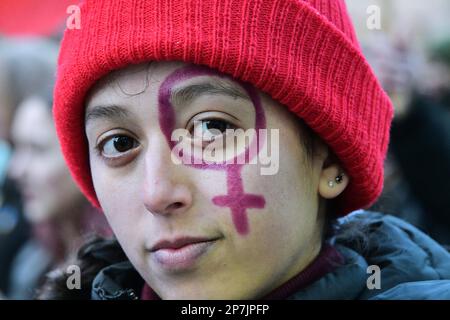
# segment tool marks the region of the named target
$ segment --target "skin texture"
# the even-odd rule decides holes
[[[321,234],[324,212],[324,199],[334,198],[344,190],[347,180],[331,189],[326,183],[342,171],[338,164],[329,160],[327,147],[318,142],[313,157],[308,156],[301,141],[302,130],[296,118],[284,107],[256,89],[254,99],[238,82],[214,73],[204,73],[204,67],[189,66],[180,62],[153,62],[155,63],[129,67],[114,73],[103,79],[93,88],[86,102],[86,135],[88,140],[92,176],[97,196],[111,226],[128,257],[140,274],[162,299],[246,299],[262,297],[300,272],[316,257],[321,247]],[[172,128],[192,129],[193,120],[219,119],[228,122],[233,128],[254,129],[258,116],[254,101],[259,101],[266,129],[278,129],[280,134],[280,162],[278,174],[261,176],[259,164],[246,164],[232,169],[216,166],[175,164],[171,159],[171,144],[167,136]],[[193,266],[179,270],[169,270],[162,267],[149,249],[162,239],[174,239],[182,236],[203,237],[216,240]],[[170,91],[190,85],[220,81],[224,84],[236,87],[242,93],[233,98],[222,94],[201,95],[181,104],[172,103],[170,110],[161,106],[161,89],[169,77],[186,66],[197,71],[197,75],[178,79],[171,84]],[[235,223],[232,204],[221,203],[217,199],[234,193],[235,200],[244,194],[256,195],[265,202],[255,208],[244,205],[246,225]],[[126,147],[118,149],[115,143],[119,137],[128,137]],[[168,121],[166,116],[171,109],[174,113]],[[267,144],[263,143],[259,152],[265,151]]]
[[[12,127],[12,138],[14,145],[14,151],[9,170],[10,177],[17,181],[24,198],[24,211],[29,221],[35,224],[56,219],[67,220],[67,216],[78,210],[81,203],[85,204],[83,197],[72,180],[61,153],[53,123],[50,107],[45,102],[38,98],[28,98],[18,106]]]

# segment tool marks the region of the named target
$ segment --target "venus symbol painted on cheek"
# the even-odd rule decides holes
[[[265,207],[265,198],[260,195],[245,193],[241,174],[243,165],[236,160],[231,163],[222,163],[208,164],[203,162],[187,165],[203,170],[222,170],[226,172],[227,178],[227,194],[213,197],[212,202],[217,206],[230,208],[233,223],[238,233],[242,235],[248,234],[249,230],[247,211],[249,208],[261,209]],[[205,67],[193,66],[187,66],[176,70],[167,77],[161,85],[158,96],[159,119],[160,127],[167,140],[171,150],[175,147],[176,142],[171,140],[172,133],[175,128],[175,112],[170,100],[172,88],[177,84],[186,80],[201,76],[216,76],[224,78],[228,77]],[[252,102],[255,110],[255,126],[256,132],[266,128],[265,117],[258,94],[253,87],[244,83],[240,83],[242,87],[246,91]],[[264,144],[264,138],[257,135],[244,150],[245,158],[249,161],[259,152],[260,146]],[[255,155],[248,150],[257,150]],[[236,154],[234,161],[238,156]]]

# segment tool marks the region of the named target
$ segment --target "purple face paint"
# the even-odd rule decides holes
[[[229,164],[223,163],[209,164],[202,162],[188,165],[199,169],[220,170],[224,170],[227,175],[227,184],[228,194],[214,197],[211,201],[217,206],[230,208],[233,222],[238,233],[245,236],[249,231],[248,221],[246,212],[248,208],[258,208],[260,209],[265,207],[265,200],[263,196],[259,195],[245,193],[241,173],[243,165],[235,161]],[[171,135],[175,128],[175,112],[170,100],[172,88],[177,84],[183,81],[200,76],[216,76],[224,78],[233,79],[232,78],[205,67],[193,66],[186,66],[175,71],[167,77],[160,87],[158,98],[159,100],[159,119],[160,127],[167,140],[171,150],[175,147],[176,142],[171,140]],[[253,104],[255,111],[255,126],[256,132],[266,128],[265,118],[258,94],[253,87],[245,83],[238,82],[247,93]],[[263,138],[256,134],[256,137],[250,142],[251,146],[245,148],[245,159],[251,160],[259,151],[261,145],[264,143]],[[256,154],[250,154],[249,150],[255,150],[251,147],[256,146]]]

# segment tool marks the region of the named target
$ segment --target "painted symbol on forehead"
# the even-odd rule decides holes
[[[252,208],[260,209],[265,207],[265,197],[258,195],[245,193],[241,173],[243,165],[237,162],[233,160],[231,164],[223,163],[208,164],[203,162],[196,164],[190,164],[188,165],[199,169],[218,170],[222,170],[226,171],[227,177],[227,186],[228,192],[226,195],[216,196],[212,200],[215,205],[222,207],[229,207],[231,211],[232,220],[238,233],[242,235],[248,234],[249,228],[247,214],[247,209]],[[217,72],[209,68],[197,66],[186,66],[175,71],[168,76],[160,86],[158,98],[159,118],[160,127],[167,140],[171,150],[175,147],[176,142],[171,140],[172,133],[175,128],[175,112],[170,100],[172,88],[179,83],[195,77],[204,76],[214,76],[231,79],[229,76]],[[255,111],[255,126],[256,132],[266,128],[265,116],[256,90],[251,86],[245,83],[238,82],[247,93],[251,100]],[[252,145],[245,148],[245,158],[249,161],[258,153],[260,148],[265,143],[263,134],[260,138],[257,133],[255,137],[250,143]],[[249,150],[256,150],[256,154],[251,154]]]

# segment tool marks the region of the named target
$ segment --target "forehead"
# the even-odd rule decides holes
[[[174,62],[150,62],[145,64],[131,65],[122,69],[114,71],[105,76],[96,83],[90,90],[86,99],[86,105],[88,109],[94,105],[104,101],[110,94],[118,95],[136,95],[146,90],[150,86],[150,81],[153,83],[160,81],[165,74],[176,68],[178,64]]]
[[[195,101],[209,101],[200,99],[214,96],[229,100],[221,101],[240,101],[248,103],[253,103],[248,91],[250,86],[217,71],[206,67],[180,62],[153,62],[145,64],[133,65],[114,72],[102,79],[93,87],[86,100],[85,121],[85,127],[94,122],[93,120],[124,120],[132,114],[140,113],[145,109],[147,115],[156,116],[158,108],[146,108],[150,105],[155,106],[169,102],[177,113]],[[246,113],[250,111],[240,107],[240,112]],[[258,90],[254,90],[257,96]]]
[[[132,65],[122,69],[113,72],[104,77],[95,84],[88,93],[86,100],[86,104],[87,110],[98,104],[110,103],[111,96],[129,98],[140,95],[147,91],[151,91],[159,88],[166,78],[176,70],[188,66],[201,70],[208,69],[208,67],[191,65],[183,62],[178,62],[172,61],[168,62],[162,61],[155,61],[136,65]],[[241,86],[238,81],[217,71],[210,70],[213,72],[209,75],[205,74],[193,78],[202,78],[204,83],[209,83],[212,85],[208,92],[212,93],[215,89],[225,89],[231,89],[229,93],[237,97],[246,98],[245,90]],[[195,89],[188,92],[184,91],[184,98],[188,98],[187,95],[196,93]],[[220,90],[216,90],[217,93],[225,93]],[[183,83],[191,81],[187,79]]]

